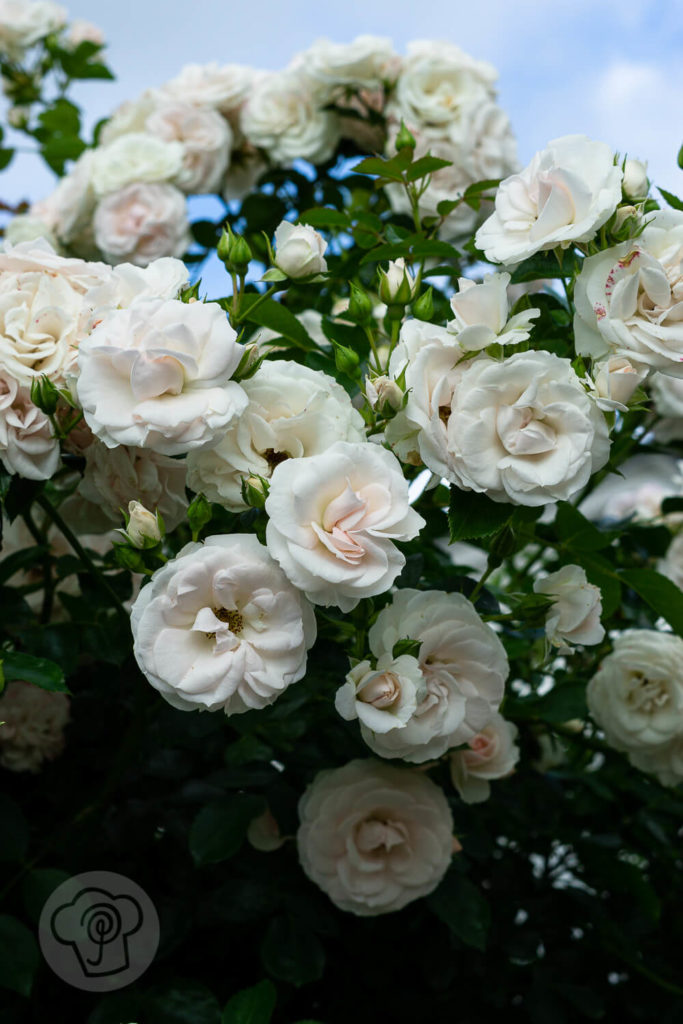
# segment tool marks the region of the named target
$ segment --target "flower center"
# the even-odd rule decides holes
[[[496,425],[498,434],[504,447],[509,454],[522,456],[539,454],[554,450],[556,443],[556,433],[550,425],[535,417],[534,410],[528,407],[502,406],[498,411]]]
[[[652,714],[667,704],[670,696],[660,680],[650,680],[641,672],[634,672],[631,676],[631,687],[626,699],[628,704],[635,710],[645,714]]]
[[[370,704],[379,709],[390,707],[400,699],[401,689],[398,677],[393,672],[385,672],[380,674],[373,676],[358,694],[359,700]]]
[[[372,817],[365,820],[358,825],[356,832],[356,847],[363,854],[380,854],[389,852],[393,847],[403,844],[407,838],[407,831],[403,822],[397,822],[377,817]]]
[[[278,465],[287,460],[289,456],[286,452],[276,451],[271,448],[263,451],[263,456],[268,464],[271,474]]]
[[[227,624],[231,632],[237,635],[242,631],[244,623],[242,615],[235,609],[215,608],[213,610],[216,617],[222,622]]]

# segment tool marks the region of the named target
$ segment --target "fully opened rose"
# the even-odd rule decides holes
[[[267,706],[305,673],[307,650],[315,640],[316,626],[312,608],[292,586],[255,536],[246,534],[208,537],[204,543],[190,543],[154,575],[150,583],[141,590],[131,612],[135,656],[143,674],[170,704],[181,710],[222,710],[229,715]]]
[[[338,442],[321,455],[288,460],[276,467],[265,508],[269,518],[266,535],[269,550],[292,583],[304,592],[313,603],[325,606],[336,605],[344,611],[353,609],[360,599],[382,593],[388,589],[405,564],[405,558],[395,545],[393,540],[410,540],[417,535],[425,521],[409,506],[408,487],[394,455],[374,445]]]
[[[160,454],[175,455],[217,443],[221,434],[246,407],[248,399],[239,385],[230,379],[243,355],[234,331],[218,306],[200,303],[185,304],[175,300],[140,300],[129,308],[108,315],[79,348],[78,396],[87,422],[94,434],[110,448],[120,444],[152,448]]]

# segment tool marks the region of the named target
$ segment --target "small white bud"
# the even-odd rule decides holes
[[[141,549],[146,546],[146,539],[158,544],[161,539],[161,532],[157,516],[145,508],[139,501],[130,501],[128,506],[129,520],[125,534],[133,546]]]
[[[622,186],[624,194],[631,199],[642,199],[646,198],[649,188],[649,183],[647,175],[647,164],[637,159],[626,158],[624,166]]]

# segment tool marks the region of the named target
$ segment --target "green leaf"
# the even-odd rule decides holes
[[[683,592],[668,578],[651,569],[631,569],[620,571],[618,576],[644,600],[657,615],[665,618],[679,636],[683,635]]]
[[[221,1024],[269,1024],[275,1007],[277,995],[275,988],[270,980],[264,979],[256,985],[238,992],[229,1000],[223,1012]]]
[[[202,808],[192,824],[189,836],[189,845],[192,856],[197,866],[221,862],[233,856],[241,847],[250,821],[264,811],[265,803],[261,796],[237,794]]]
[[[15,150],[11,148],[0,148],[0,170],[4,170],[9,164],[13,158]]]
[[[458,939],[466,945],[481,951],[485,951],[490,923],[490,907],[479,889],[464,875],[452,869],[432,895],[428,897],[427,902],[432,912],[444,922]]]
[[[31,931],[22,923],[16,919],[7,915],[1,915],[0,923],[0,986],[11,990],[27,997],[31,994],[34,978],[40,962],[40,954],[38,945]]]
[[[154,996],[151,1001],[149,1016],[143,1018],[145,1024],[196,1024],[221,1024],[220,1007],[216,998],[209,990],[202,985],[192,981],[176,983],[173,988]]]
[[[405,179],[409,182],[413,182],[445,167],[452,166],[452,161],[450,161],[435,157],[429,154],[414,162],[406,171]]]
[[[307,224],[315,228],[336,228],[347,229],[351,226],[348,214],[332,208],[322,207],[310,209],[301,213],[298,218],[298,223]]]
[[[683,211],[683,201],[674,194],[658,186],[658,190],[669,206],[676,210]]]
[[[61,668],[53,662],[43,658],[38,658],[28,654],[4,651],[0,654],[6,681],[23,680],[48,691],[66,693],[70,692],[64,681],[64,674]]]
[[[315,351],[316,347],[308,335],[304,327],[290,311],[280,303],[271,298],[264,301],[252,312],[246,306],[257,301],[258,296],[246,295],[243,300],[245,311],[245,319],[260,326],[268,328],[292,343],[296,347],[306,351]]]
[[[392,657],[395,659],[403,655],[409,655],[417,658],[421,649],[422,641],[417,640],[407,637],[398,640],[394,645],[392,651]]]
[[[558,507],[555,528],[558,537],[567,549],[576,549],[580,552],[587,552],[600,550],[608,546],[616,534],[601,531],[576,508],[567,502],[559,502]]]
[[[586,717],[587,711],[585,681],[556,683],[548,693],[540,697],[530,697],[519,701],[514,704],[514,717],[539,718],[552,724],[561,724],[576,718],[582,719]]]
[[[399,182],[403,181],[403,174],[412,163],[413,152],[411,148],[406,147],[389,160],[381,157],[372,157],[364,159],[353,167],[353,173],[374,175],[383,178]]]
[[[281,915],[272,920],[266,932],[261,948],[261,954],[266,970],[276,978],[289,983],[297,987],[317,980],[322,976],[325,963],[325,955],[323,946],[311,929],[294,918]]]
[[[516,509],[512,504],[495,502],[485,494],[469,491],[462,491],[451,484],[450,492],[451,496],[448,517],[450,533],[450,543],[463,540],[489,536],[495,533],[509,521]]]
[[[19,805],[5,794],[0,793],[0,834],[2,838],[0,845],[0,862],[13,863],[21,862],[25,856],[28,847],[29,837],[28,823]],[[2,721],[2,706],[0,701],[0,721]]]

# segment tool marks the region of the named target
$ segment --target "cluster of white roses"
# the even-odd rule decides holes
[[[333,157],[342,138],[352,138],[362,148],[391,150],[401,119],[412,129],[420,152],[428,150],[452,164],[434,175],[420,201],[423,215],[434,214],[441,199],[453,200],[475,181],[500,178],[516,168],[515,143],[507,117],[496,103],[495,70],[450,44],[434,42],[412,43],[405,58],[397,55],[389,39],[363,35],[347,45],[320,40],[277,73],[235,64],[188,65],[173,79],[118,108],[102,129],[96,149],[85,151],[53,193],[10,224],[9,236],[14,242],[41,235],[85,257],[145,265],[162,256],[182,257],[191,243],[185,195],[217,192],[227,200],[244,197],[268,166],[291,166],[299,159],[321,164]],[[476,223],[476,212],[463,204],[447,218],[442,232],[448,237],[465,236]],[[396,210],[405,210],[405,195],[401,188],[388,190]]]

